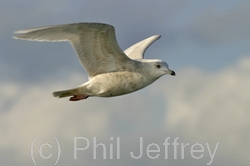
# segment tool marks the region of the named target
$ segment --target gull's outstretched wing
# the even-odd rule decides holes
[[[68,41],[72,45],[76,52],[81,63],[86,70],[90,78],[91,77],[103,73],[111,72],[116,71],[123,70],[123,65],[126,61],[130,61],[131,59],[127,57],[125,53],[121,50],[117,42],[115,34],[115,30],[113,26],[105,24],[97,23],[77,23],[73,24],[70,24],[51,26],[32,29],[17,31],[15,33],[21,34],[13,38],[19,39],[39,41],[46,41],[53,42]]]
[[[154,41],[158,40],[161,36],[162,35],[155,35],[153,36],[152,36],[137,43],[126,49],[124,52],[129,58],[134,59],[142,59],[144,58],[144,54],[146,50]]]

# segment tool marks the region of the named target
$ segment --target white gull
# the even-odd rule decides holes
[[[161,60],[153,59],[143,59],[145,51],[153,42],[161,37],[160,35],[155,35],[141,41],[128,48],[123,52],[119,46],[116,39],[114,27],[110,25],[101,23],[76,23],[72,24],[58,25],[31,29],[18,31],[14,32],[20,35],[13,37],[17,39],[54,42],[67,41],[72,45],[75,50],[82,65],[88,73],[89,79],[90,80],[77,87],[72,89],[54,92],[53,95],[60,98],[65,97],[71,97],[69,101],[76,101],[89,98],[93,96],[104,97],[112,97],[127,94],[136,91],[145,87],[152,83],[163,75],[168,74],[175,75],[175,72],[169,68],[167,63]]]

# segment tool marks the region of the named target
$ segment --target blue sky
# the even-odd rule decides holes
[[[214,147],[216,143],[220,144],[212,165],[248,165],[249,161],[250,146],[249,142],[250,136],[249,128],[250,122],[249,88],[250,78],[250,46],[250,2],[246,0],[214,0],[208,1],[188,0],[124,1],[110,0],[102,1],[92,0],[74,1],[64,0],[24,1],[2,0],[0,7],[0,86],[0,141],[0,165],[33,165],[30,155],[30,146],[35,136],[38,141],[36,151],[39,143],[52,142],[56,136],[63,147],[63,155],[57,165],[81,165],[85,163],[89,165],[129,165],[206,165],[209,161],[209,156],[207,152],[202,159],[196,160],[189,155],[184,160],[171,158],[165,161],[162,156],[158,159],[153,160],[145,157],[136,161],[128,156],[129,152],[137,149],[140,135],[144,137],[148,143],[152,142],[161,145],[166,137],[179,137],[182,142],[209,144]],[[161,59],[169,63],[170,68],[176,71],[177,77],[164,76],[148,87],[135,93],[110,99],[100,98],[91,98],[85,101],[77,102],[70,102],[66,99],[56,99],[51,95],[53,91],[72,88],[88,80],[86,73],[80,64],[71,46],[67,43],[51,43],[31,42],[12,39],[13,31],[43,26],[70,23],[75,22],[101,22],[111,24],[116,28],[116,34],[120,47],[124,49],[141,40],[155,34],[162,34],[161,39],[157,41],[147,50],[145,58]],[[119,136],[122,140],[122,153],[124,157],[120,160],[93,160],[91,149],[81,154],[82,158],[78,160],[72,160],[73,137],[77,136],[92,138],[96,137],[103,142],[110,142],[109,138]],[[54,164],[54,157],[50,160],[41,160],[36,153],[37,164],[42,165]],[[49,150],[44,153],[49,154]]]

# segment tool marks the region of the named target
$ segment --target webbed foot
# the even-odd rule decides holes
[[[71,101],[77,101],[81,100],[86,99],[90,96],[84,94],[82,95],[75,95],[68,100]]]

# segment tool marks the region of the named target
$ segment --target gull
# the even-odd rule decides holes
[[[115,28],[111,25],[100,23],[72,23],[74,24],[69,24],[49,26],[25,30],[16,31],[15,33],[20,34],[13,37],[16,39],[20,39],[32,41],[58,42],[67,41],[71,44],[75,51],[80,62],[87,72],[88,76],[88,81],[75,88],[61,91],[57,91],[53,93],[53,96],[59,98],[70,97],[69,101],[77,101],[85,99],[95,96],[102,97],[109,97],[118,96],[134,92],[149,85],[165,74],[169,74],[174,76],[175,72],[171,70],[166,62],[156,59],[144,59],[144,54],[147,48],[155,41],[161,37],[161,35],[155,35],[145,39],[133,45],[124,51],[118,45],[115,34]]]

